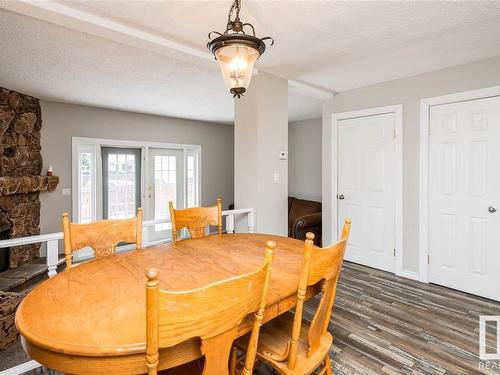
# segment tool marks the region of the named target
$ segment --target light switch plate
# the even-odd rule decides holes
[[[286,151],[280,151],[279,154],[279,159],[282,160],[287,160],[288,156],[288,152]]]
[[[70,188],[63,188],[61,191],[62,196],[69,196],[71,195],[71,191]]]

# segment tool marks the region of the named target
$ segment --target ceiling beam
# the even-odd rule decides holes
[[[0,7],[18,13],[72,29],[133,46],[171,57],[184,60],[213,69],[218,69],[217,64],[214,64],[214,57],[208,50],[199,48],[182,41],[148,32],[128,25],[73,8],[65,3],[60,3],[53,0],[40,1],[34,0],[20,0],[14,1],[0,0]],[[330,98],[335,93],[303,82],[292,80],[287,81],[295,92],[322,100]],[[259,74],[256,67],[253,74]]]
[[[295,80],[288,80],[288,85],[293,89],[291,90],[306,96],[309,96],[321,100],[325,100],[331,98],[335,95],[335,92],[318,87]]]
[[[97,36],[135,46],[141,48],[155,46],[154,52],[161,52],[161,49],[167,49],[180,52],[184,54],[207,60],[213,61],[213,55],[207,50],[202,50],[189,44],[149,32],[118,22],[83,11],[71,7],[64,3],[60,3],[52,0],[43,1],[31,0],[21,0],[13,1],[5,0],[0,2],[0,6],[6,9],[32,17],[63,26],[74,30],[81,31]]]

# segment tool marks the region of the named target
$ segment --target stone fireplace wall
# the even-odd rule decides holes
[[[40,132],[42,126],[41,111],[39,99],[0,87],[0,231],[8,230],[10,238],[22,237],[39,234],[40,212],[40,206],[39,193],[43,190],[44,178],[40,176],[43,163],[41,155]],[[10,250],[10,267],[16,267],[39,256],[39,245],[18,246]]]

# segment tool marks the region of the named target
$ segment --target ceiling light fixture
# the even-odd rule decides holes
[[[241,6],[241,0],[234,0],[229,12],[226,30],[223,34],[216,31],[209,32],[208,37],[210,41],[207,44],[208,49],[213,53],[220,66],[225,84],[234,97],[240,98],[246,91],[249,85],[256,60],[265,52],[266,47],[265,40],[271,40],[270,46],[274,44],[274,40],[270,37],[258,38],[255,35],[255,30],[252,24],[242,22],[239,17]],[[245,26],[251,29],[251,34],[247,34],[244,30]],[[213,40],[212,35],[217,35]]]

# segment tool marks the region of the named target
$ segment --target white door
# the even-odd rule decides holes
[[[149,207],[150,219],[162,219],[170,217],[168,204],[171,200],[176,208],[184,208],[184,179],[183,150],[175,149],[150,148],[149,151],[149,182],[145,193],[147,198]],[[152,241],[171,238],[171,223],[166,224],[157,224],[151,228],[149,238]]]
[[[484,99],[434,106],[430,110],[429,159],[429,281],[482,296],[500,300],[500,213],[496,212],[500,205],[500,96]]]
[[[352,229],[345,258],[350,261],[392,272],[395,272],[395,179],[396,175],[395,170],[396,165],[395,132],[396,121],[394,112],[370,116],[340,120],[338,126],[338,233],[340,233],[345,218],[350,217],[353,222]]]

